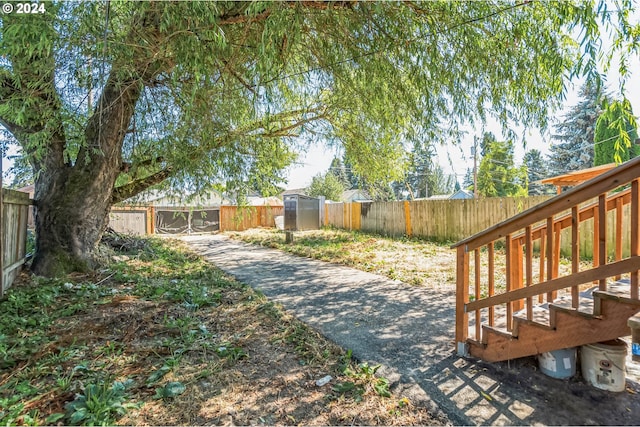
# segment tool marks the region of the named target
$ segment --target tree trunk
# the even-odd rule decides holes
[[[92,183],[96,177],[74,173],[71,178],[69,171],[64,171],[53,178],[46,176],[36,181],[36,198],[37,202],[36,225],[36,253],[32,265],[32,270],[35,274],[50,277],[60,276],[73,271],[89,271],[95,267],[95,249],[107,224],[110,205],[104,198],[105,191]]]
[[[73,271],[87,271],[96,266],[95,249],[108,223],[108,216],[113,200],[114,187],[122,165],[122,144],[133,115],[136,103],[141,93],[142,85],[140,80],[121,81],[112,75],[107,82],[95,111],[88,123],[85,133],[86,144],[80,149],[75,164],[63,164],[62,148],[66,145],[53,140],[35,184],[36,220],[36,253],[31,268],[35,274],[50,277],[60,276]]]

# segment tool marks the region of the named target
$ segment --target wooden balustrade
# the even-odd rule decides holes
[[[513,314],[518,312],[529,321],[535,321],[534,305],[544,301],[553,302],[561,291],[570,297],[572,308],[578,309],[580,301],[580,285],[596,283],[600,291],[607,291],[608,280],[618,280],[624,276],[630,278],[630,298],[638,299],[640,260],[639,214],[640,186],[640,157],[623,164],[543,203],[452,246],[457,252],[456,340],[461,354],[468,339],[481,341],[482,324],[510,331],[513,327]],[[593,220],[593,267],[581,270],[580,247],[580,223]],[[560,247],[564,229],[570,229],[570,260],[561,271]],[[607,218],[610,211],[615,221],[614,248],[607,247]],[[622,240],[626,236],[630,236],[630,255],[624,260]],[[630,204],[629,221],[623,221],[623,209]],[[608,262],[608,248],[614,252],[613,260]],[[475,327],[469,328],[471,319]],[[538,256],[533,252],[538,247]]]

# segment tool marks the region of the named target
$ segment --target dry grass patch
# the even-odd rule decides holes
[[[249,288],[235,281],[184,248],[181,243],[154,240],[94,276],[75,276],[60,280],[41,280],[23,276],[0,304],[0,424],[39,425],[43,424],[212,425],[402,425],[439,424],[425,408],[415,407],[406,398],[389,393],[390,385],[372,372],[373,368],[351,360],[350,355]],[[318,386],[315,381],[328,375],[333,378],[326,385]]]
[[[455,282],[455,251],[450,250],[447,244],[440,244],[424,240],[403,238],[393,239],[361,232],[330,229],[296,232],[293,244],[285,244],[284,233],[274,229],[258,228],[240,232],[227,232],[228,237],[263,246],[280,249],[296,255],[342,264],[418,286],[426,285],[434,287]]]

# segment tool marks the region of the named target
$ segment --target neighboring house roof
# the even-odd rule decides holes
[[[466,190],[461,189],[452,194],[440,195],[434,195],[428,198],[424,199],[419,200],[453,200],[470,199],[474,198],[472,193]]]
[[[249,204],[253,206],[284,206],[283,202],[280,198],[273,196],[269,197],[248,197]]]
[[[35,184],[31,184],[24,187],[17,189],[17,191],[28,193],[29,193],[29,197],[32,198],[34,197],[35,188]]]
[[[467,190],[461,189],[453,193],[450,197],[449,195],[449,199],[455,200],[464,199],[473,199],[474,197],[473,193]]]
[[[343,192],[341,196],[341,200],[345,202],[362,201],[370,201],[371,199],[370,195],[366,191],[358,189],[354,189],[350,190],[347,190]]]
[[[195,197],[188,201],[181,197],[172,195],[166,192],[155,190],[150,190],[142,193],[135,197],[126,200],[122,204],[138,204],[171,207],[203,206],[208,207],[219,206],[225,204],[231,204],[231,200],[227,198],[220,193],[215,191],[211,191],[203,195]]]
[[[307,188],[300,188],[296,189],[288,189],[281,193],[281,197],[283,197],[287,195],[307,195]]]

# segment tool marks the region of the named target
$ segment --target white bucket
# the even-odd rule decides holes
[[[589,344],[581,347],[581,366],[582,374],[586,381],[595,387],[604,390],[617,392],[621,392],[625,390],[625,362],[627,354],[627,344],[619,339],[593,344]]]
[[[576,357],[577,349],[574,347],[572,348],[556,350],[549,352],[543,353],[538,356],[539,366],[542,372],[547,375],[554,378],[563,379],[569,378],[576,374]]]
[[[274,216],[274,220],[276,228],[279,230],[284,230],[284,216],[282,215],[278,215],[280,216]]]

